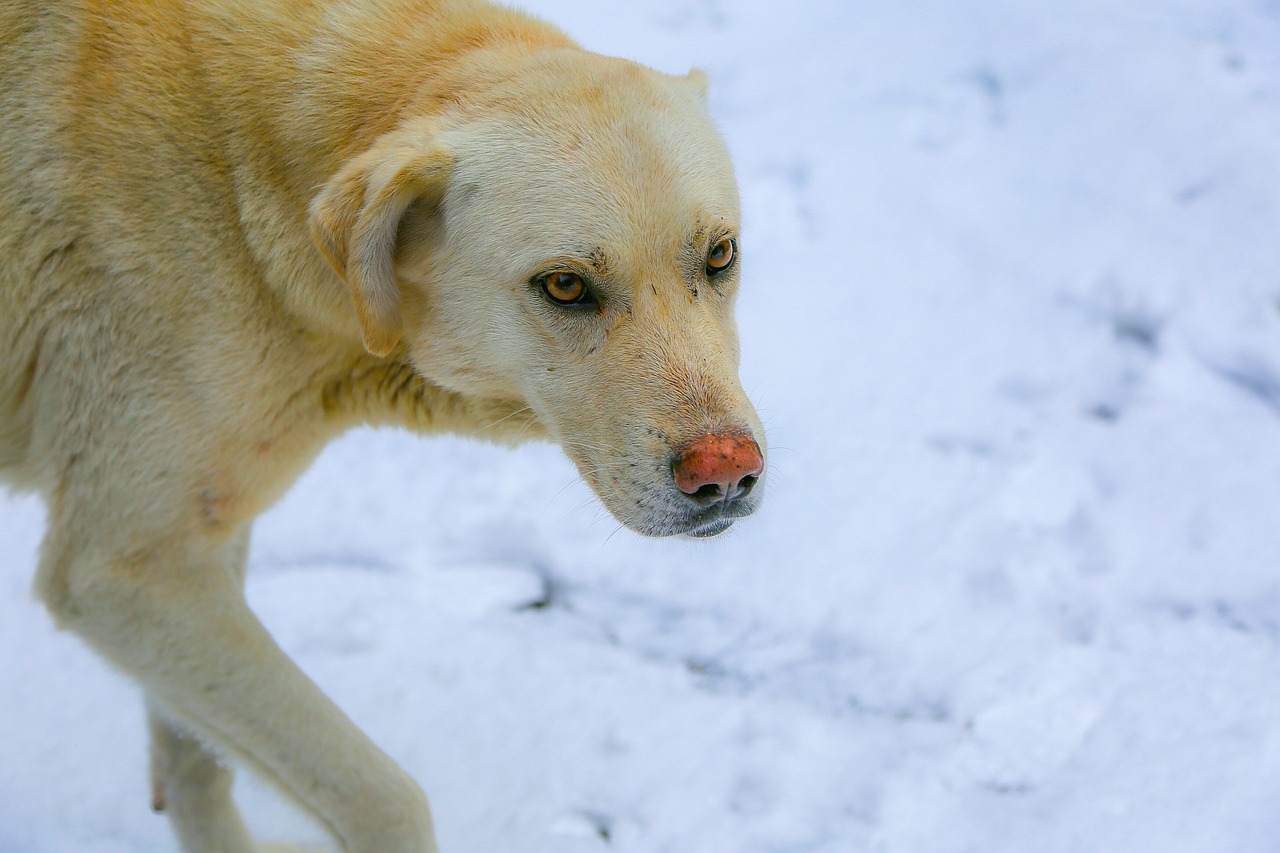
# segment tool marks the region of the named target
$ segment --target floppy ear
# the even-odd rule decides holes
[[[453,160],[436,139],[432,127],[425,120],[381,136],[369,150],[351,159],[322,189],[310,205],[310,226],[314,241],[350,289],[366,349],[374,355],[385,356],[395,347],[403,333],[400,295],[394,276],[393,263],[398,228],[407,209],[419,199],[437,205],[443,198]]]

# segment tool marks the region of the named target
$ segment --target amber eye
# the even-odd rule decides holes
[[[706,265],[706,271],[708,275],[713,276],[723,273],[732,267],[736,259],[736,241],[729,237],[724,237],[715,243],[711,248],[707,256]]]
[[[591,293],[582,277],[575,273],[564,271],[558,271],[543,275],[537,280],[543,291],[550,300],[559,305],[568,306],[588,305],[592,303]]]

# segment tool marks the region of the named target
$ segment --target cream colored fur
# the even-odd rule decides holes
[[[36,586],[54,616],[142,685],[152,713],[155,792],[187,851],[249,851],[254,847],[229,796],[230,772],[215,756],[234,754],[318,818],[347,852],[435,851],[428,804],[418,786],[349,722],[285,656],[245,605],[242,589],[250,526],[336,433],[360,423],[389,423],[505,441],[547,437],[560,443],[615,517],[639,532],[658,535],[708,530],[670,481],[673,452],[698,435],[763,433],[737,379],[738,348],[732,310],[738,268],[712,281],[703,267],[710,244],[737,231],[738,199],[727,155],[706,113],[701,75],[675,78],[581,50],[556,29],[513,11],[470,0],[212,0],[206,3],[14,0],[0,7],[0,479],[45,496],[50,515]],[[599,299],[594,309],[564,310],[537,289],[537,276],[557,268],[588,277]]]

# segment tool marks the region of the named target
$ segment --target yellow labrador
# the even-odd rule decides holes
[[[385,423],[507,441],[540,436],[560,443],[610,511],[644,535],[714,535],[757,506],[765,465],[761,424],[737,381],[738,346],[732,308],[739,278],[738,198],[728,156],[706,112],[703,76],[674,77],[581,50],[559,31],[523,14],[475,0],[214,0],[198,3],[109,0],[13,0],[0,6],[0,477],[44,495],[50,515],[36,586],[54,616],[145,688],[151,717],[154,796],[188,851],[252,851],[218,754],[236,755],[313,814],[347,852],[436,851],[427,801],[417,785],[347,720],[284,655],[247,607],[242,592],[249,528],[333,435],[357,423]]]

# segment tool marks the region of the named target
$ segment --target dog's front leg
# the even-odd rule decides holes
[[[140,682],[155,703],[215,745],[242,758],[320,820],[348,853],[437,853],[428,805],[419,787],[346,718],[285,655],[246,606],[234,557],[243,547],[235,542],[181,542],[131,549],[129,556],[106,556],[88,549],[76,553],[55,539],[45,544],[42,590],[59,620]],[[225,789],[231,780],[202,745],[161,722],[160,759],[179,763],[163,767],[179,799],[173,816],[186,850],[234,853],[253,848]]]
[[[152,806],[158,812],[166,812],[183,850],[192,853],[215,850],[224,853],[252,853],[256,848],[231,795],[234,772],[193,729],[149,701],[148,712],[151,758]],[[229,565],[242,588],[247,565],[249,535],[246,527],[231,552]]]

